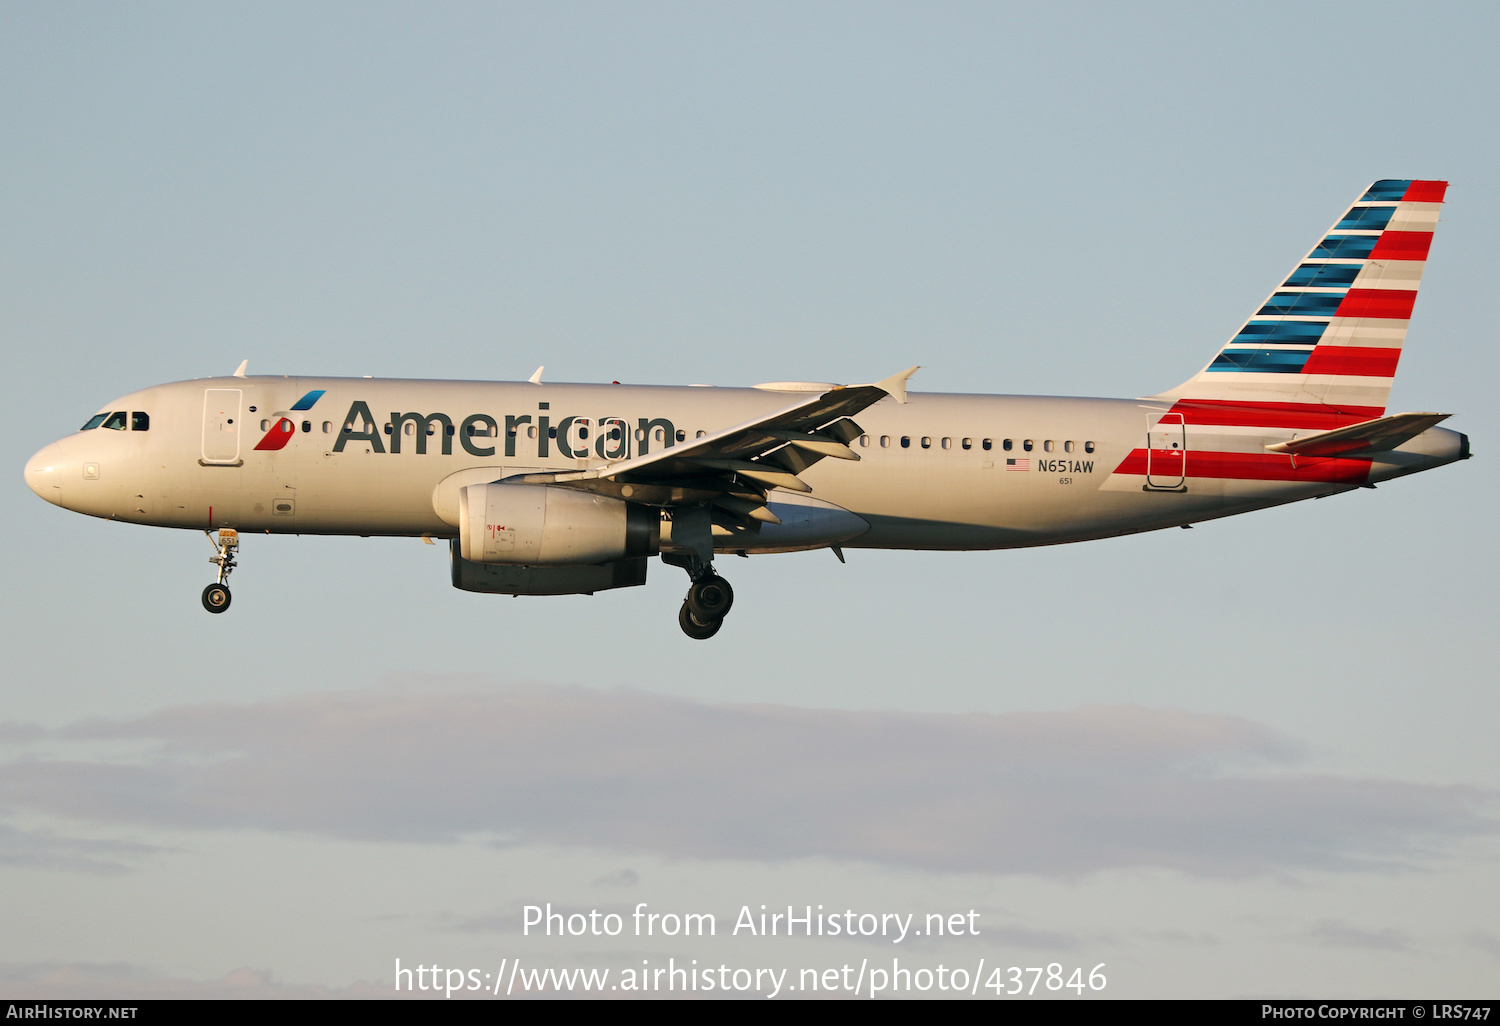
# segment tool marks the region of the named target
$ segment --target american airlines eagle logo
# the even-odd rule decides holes
[[[295,421],[286,416],[280,416],[270,427],[266,434],[254,448],[259,451],[277,451],[284,448],[296,431]],[[324,394],[327,390],[312,390],[299,399],[291,408],[291,412],[298,412],[310,410]]]

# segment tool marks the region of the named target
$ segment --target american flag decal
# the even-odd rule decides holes
[[[1029,471],[1030,467],[1030,458],[1007,458],[1006,463],[1006,469],[1009,471]]]

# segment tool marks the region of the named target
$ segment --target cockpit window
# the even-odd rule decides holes
[[[126,414],[124,411],[112,412],[101,426],[104,428],[122,431],[126,430]]]
[[[131,413],[131,431],[145,431],[149,430],[149,415],[145,412],[136,411]]]
[[[81,432],[98,428],[110,414],[108,412],[97,414],[88,420],[80,429]]]

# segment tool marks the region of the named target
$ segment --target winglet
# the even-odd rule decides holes
[[[540,385],[542,382],[541,378],[546,366],[543,365],[538,367],[532,376],[527,380],[531,383]]]
[[[872,385],[885,392],[900,404],[907,404],[906,385],[908,380],[916,371],[920,369],[920,365],[916,365]]]
[[[244,378],[247,377],[248,359],[244,359],[233,374],[234,377]]]

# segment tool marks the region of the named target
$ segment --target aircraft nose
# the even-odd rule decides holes
[[[27,463],[24,472],[26,483],[36,494],[50,502],[61,505],[62,465],[64,461],[61,447],[56,443],[52,443],[36,453]]]

